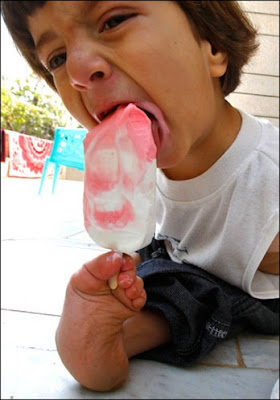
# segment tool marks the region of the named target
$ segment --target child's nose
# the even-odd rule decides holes
[[[77,90],[84,91],[93,88],[96,84],[96,82],[107,79],[111,76],[112,72],[112,68],[110,64],[106,59],[101,56],[88,51],[83,52],[81,49],[80,51],[73,54],[67,56],[67,69],[71,85]]]

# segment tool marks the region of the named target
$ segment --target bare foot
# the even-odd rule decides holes
[[[133,260],[128,256],[122,257],[116,253],[111,252],[102,255],[87,263],[77,272],[71,278],[67,288],[63,311],[56,334],[57,347],[61,358],[66,367],[76,380],[91,390],[102,391],[114,389],[123,383],[128,373],[128,358],[124,348],[123,337],[123,323],[135,314],[145,305],[146,295],[143,285],[142,279],[136,276],[136,270]],[[118,288],[112,292],[108,285],[108,280],[118,273]]]

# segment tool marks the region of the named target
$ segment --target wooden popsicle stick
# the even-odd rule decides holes
[[[108,283],[111,290],[115,290],[118,286],[118,284],[117,280],[118,274],[117,274],[113,276],[108,280]]]
[[[118,279],[118,274],[117,274],[113,276],[108,280],[108,284],[111,290],[115,290],[118,286],[117,277]],[[123,257],[123,253],[119,251],[115,251],[122,257]]]

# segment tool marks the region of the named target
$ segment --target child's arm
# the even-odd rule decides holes
[[[263,272],[273,274],[279,274],[279,232],[273,241],[264,257],[260,264],[259,268],[258,269]]]

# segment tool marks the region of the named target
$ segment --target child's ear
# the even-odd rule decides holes
[[[209,68],[210,73],[211,77],[216,78],[218,78],[224,75],[227,69],[228,62],[228,58],[227,53],[216,50],[209,42],[205,41],[204,40],[203,44],[205,47]]]

